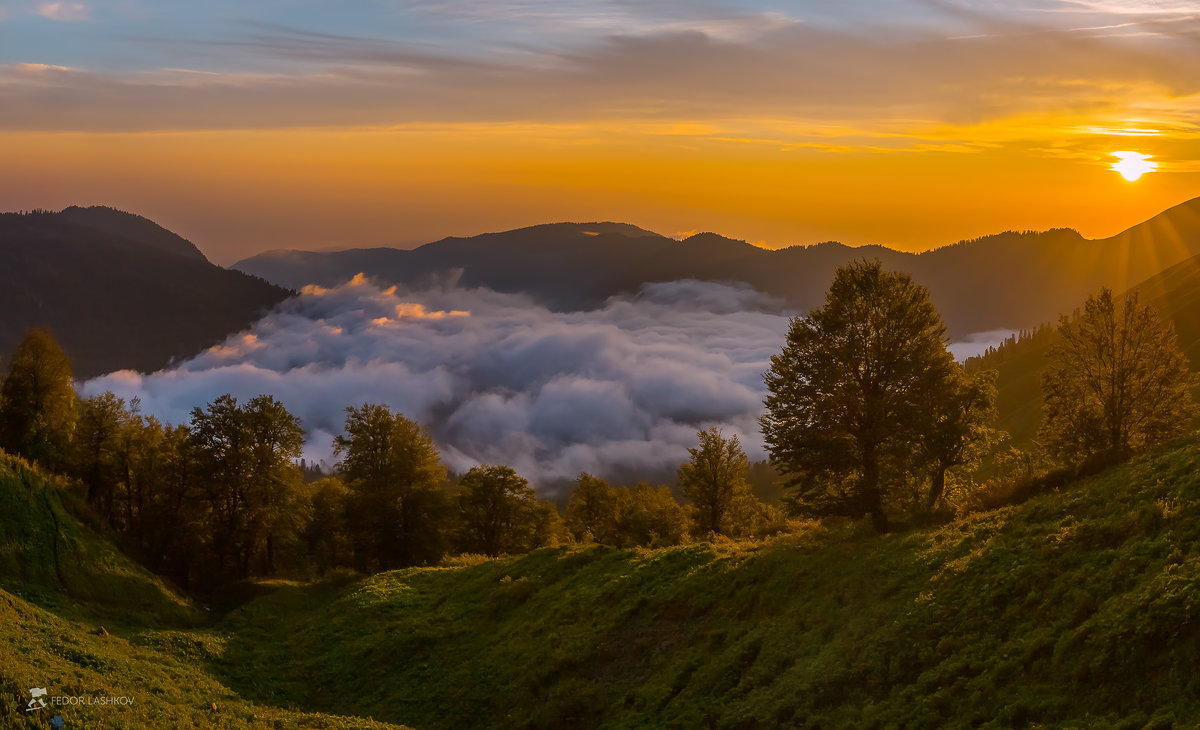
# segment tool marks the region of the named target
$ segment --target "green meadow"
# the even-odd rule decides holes
[[[712,727],[1188,727],[1200,722],[1200,554],[1200,445],[1190,438],[1152,454],[1016,504],[936,527],[906,526],[879,536],[866,521],[816,520],[764,541],[698,543],[652,551],[578,545],[495,559],[461,557],[442,567],[400,570],[364,578],[346,574],[315,583],[276,581],[242,585],[236,606],[205,606],[185,599],[122,556],[102,533],[81,521],[62,485],[9,456],[0,463],[0,723],[8,727],[50,727],[49,711],[25,712],[29,687],[47,687],[50,695],[132,696],[131,706],[70,706],[60,710],[68,727]]]

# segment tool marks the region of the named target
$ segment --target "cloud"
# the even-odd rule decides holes
[[[777,120],[772,131],[799,130],[782,138],[766,135],[773,143],[792,144],[820,136],[803,130],[849,127],[849,134],[914,134],[1001,119],[1051,114],[1107,118],[1142,118],[1151,106],[1172,117],[1193,115],[1200,92],[1200,21],[1194,16],[1068,16],[1072,23],[1020,23],[965,9],[948,25],[824,27],[756,14],[673,15],[663,9],[657,22],[631,26],[636,31],[604,27],[576,37],[525,35],[523,40],[454,44],[317,32],[259,21],[239,35],[205,39],[130,39],[130,43],[164,48],[175,68],[233,58],[236,69],[202,74],[178,68],[126,73],[77,72],[35,79],[13,67],[0,67],[0,102],[6,110],[3,128],[111,130],[532,122],[551,123],[614,120]],[[479,3],[438,4],[438,11],[474,18],[491,10]],[[745,125],[717,124],[715,137],[739,136]],[[613,3],[602,17],[618,17],[627,4]],[[536,17],[559,15],[538,2]]]
[[[243,400],[268,392],[283,401],[308,429],[307,459],[332,461],[331,439],[342,431],[346,406],[380,402],[430,427],[449,466],[461,471],[480,463],[504,463],[543,486],[563,482],[583,471],[622,478],[669,478],[695,444],[697,431],[716,424],[739,437],[752,460],[767,458],[757,424],[765,394],[762,375],[783,344],[792,314],[768,297],[746,286],[684,280],[644,285],[636,296],[614,298],[592,311],[552,312],[522,295],[453,287],[409,291],[377,287],[360,276],[335,288],[308,287],[250,328],[175,368],[147,375],[122,370],[87,382],[79,388],[85,396],[109,390],[125,398],[140,397],[143,410],[169,423],[187,423],[191,410],[229,392]],[[959,358],[986,348],[1011,332],[999,331],[970,336],[961,350],[950,347]]]
[[[89,19],[89,11],[88,6],[82,3],[58,2],[42,2],[37,7],[37,14],[45,18],[58,21],[69,22],[85,21]]]
[[[969,358],[983,354],[989,347],[998,347],[1008,338],[1018,334],[1016,330],[1003,329],[982,332],[969,334],[960,341],[951,344],[947,347],[957,361],[961,362]]]
[[[122,371],[86,382],[80,389],[88,395],[110,390],[126,398],[141,397],[143,410],[171,423],[187,422],[191,410],[227,392],[244,399],[263,393],[274,394],[302,419],[308,432],[307,457],[330,460],[332,436],[341,432],[346,406],[380,401],[430,427],[451,467],[462,470],[478,463],[506,463],[542,485],[575,477],[580,471],[667,476],[685,459],[699,429],[716,424],[740,436],[753,459],[765,458],[756,422],[763,395],[761,376],[783,342],[790,316],[777,303],[746,287],[689,281],[647,284],[637,296],[611,299],[599,310],[554,313],[519,295],[451,288],[416,291],[384,290],[359,278],[333,289],[311,287],[244,332],[171,370],[145,375]]]

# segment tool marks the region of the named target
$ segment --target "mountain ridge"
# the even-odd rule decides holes
[[[554,310],[575,310],[597,306],[610,296],[634,293],[642,284],[683,278],[746,283],[802,311],[818,305],[834,269],[862,257],[878,258],[889,268],[904,271],[927,287],[954,337],[974,332],[1035,326],[1103,285],[1123,290],[1200,251],[1200,197],[1175,206],[1114,236],[1089,240],[1070,227],[1037,232],[1009,231],[967,240],[914,254],[876,245],[851,247],[836,241],[770,250],[714,233],[699,233],[680,241],[632,227],[649,235],[633,237],[612,232],[583,233],[590,223],[559,223],[431,242],[414,249],[375,248],[333,252],[279,252],[259,254],[235,263],[234,268],[292,288],[309,283],[333,286],[361,272],[384,283],[419,287],[447,271],[462,271],[461,284],[529,294]]]

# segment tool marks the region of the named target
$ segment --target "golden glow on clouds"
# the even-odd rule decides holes
[[[1130,151],[1118,151],[1111,154],[1119,160],[1111,164],[1111,169],[1117,172],[1126,180],[1131,182],[1139,180],[1143,174],[1159,169],[1158,163],[1150,160],[1151,155]]]

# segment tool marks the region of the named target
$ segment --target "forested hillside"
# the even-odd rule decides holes
[[[1032,443],[1037,431],[1042,412],[1041,378],[1051,348],[1058,339],[1054,318],[1048,318],[1041,326],[1016,334],[1000,346],[966,363],[968,369],[974,371],[992,369],[997,372],[997,426],[1011,434],[1014,442],[1024,447]],[[1188,359],[1193,372],[1200,371],[1200,255],[1181,262],[1131,287],[1126,294],[1137,295],[1139,304],[1151,307],[1174,327],[1180,349]],[[1061,313],[1070,315],[1072,309],[1066,308]],[[1200,380],[1195,387],[1200,392]]]
[[[265,311],[290,295],[288,291],[256,278],[211,264],[193,244],[144,218],[108,208],[71,208],[61,212],[0,213],[0,352],[10,352],[28,327],[49,327],[73,360],[77,376],[89,377],[120,369],[154,370],[190,356],[248,326]]]

